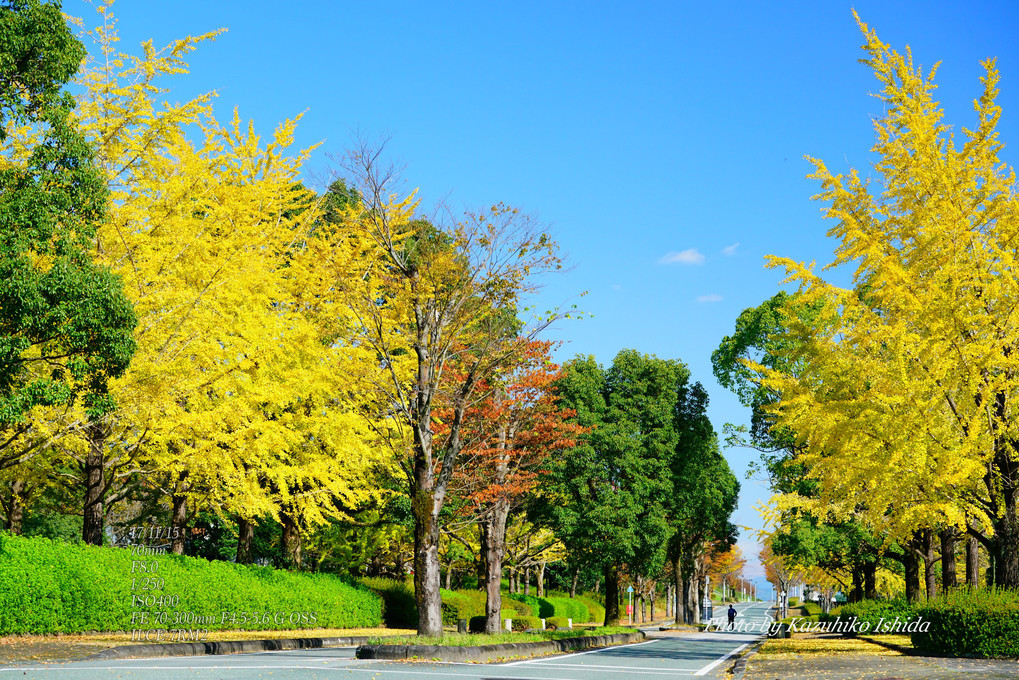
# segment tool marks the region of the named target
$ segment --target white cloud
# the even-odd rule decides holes
[[[676,263],[688,265],[701,264],[705,261],[705,256],[694,248],[678,252],[670,252],[658,260],[660,264],[672,264]]]
[[[740,243],[738,242],[733,244],[722,249],[722,253],[727,256],[734,255]]]
[[[718,302],[723,300],[723,296],[716,294],[709,294],[696,297],[696,301],[700,303],[709,303]]]

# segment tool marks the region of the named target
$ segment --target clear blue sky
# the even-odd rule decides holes
[[[151,37],[159,47],[172,39],[225,27],[229,31],[191,56],[192,74],[174,81],[171,99],[180,101],[204,91],[218,90],[217,114],[226,120],[235,106],[267,136],[278,121],[306,111],[296,138],[301,147],[324,142],[308,166],[307,182],[320,184],[357,131],[390,138],[391,157],[406,165],[405,178],[428,204],[445,199],[453,207],[478,207],[502,201],[541,216],[569,257],[573,270],[547,283],[543,304],[565,303],[588,290],[578,303],[592,318],[560,324],[552,335],[566,342],[559,358],[591,353],[607,365],[622,347],[683,360],[709,391],[714,427],[748,421],[749,413],[711,377],[710,353],[732,328],[738,313],[776,293],[782,275],[762,268],[766,253],[827,263],[833,253],[804,155],[822,157],[835,172],[854,167],[867,174],[873,137],[870,117],[881,113],[876,81],[860,59],[862,39],[851,14],[852,6],[894,48],[912,47],[915,61],[928,67],[940,59],[938,94],[950,124],[971,126],[983,59],[996,55],[1001,73],[1002,139],[1007,144],[1019,139],[1019,4],[1012,2],[847,2],[626,3],[359,3],[178,0],[167,2],[124,0],[114,6],[125,52]],[[753,506],[769,496],[762,484],[744,478],[737,523],[760,528]],[[64,11],[95,24],[94,10],[81,0],[65,0]],[[754,452],[729,449],[725,455],[741,479]],[[745,531],[739,544],[751,559],[758,549]],[[662,263],[667,256],[687,252],[678,262]],[[1004,160],[1015,163],[1015,150],[1006,147]]]

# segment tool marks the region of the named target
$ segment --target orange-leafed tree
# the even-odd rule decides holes
[[[707,565],[707,574],[711,577],[712,582],[716,582],[720,585],[726,583],[731,587],[741,579],[746,564],[746,560],[741,550],[736,546],[731,546],[726,551],[714,553]]]
[[[505,366],[486,385],[485,398],[466,412],[464,421],[465,445],[460,467],[454,476],[453,487],[462,512],[473,514],[480,527],[482,561],[486,594],[486,633],[498,633],[500,624],[502,564],[506,549],[506,529],[509,513],[520,506],[523,499],[539,479],[542,463],[551,452],[572,446],[583,428],[569,421],[574,412],[559,407],[550,386],[560,377],[560,367],[551,361],[551,342],[521,339],[512,365]]]

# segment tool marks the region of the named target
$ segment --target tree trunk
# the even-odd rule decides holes
[[[863,598],[863,574],[862,567],[855,563],[852,568],[852,575],[853,585],[849,595],[849,601],[853,603],[861,601]]]
[[[537,580],[537,598],[544,598],[545,596],[544,580],[545,572],[546,562],[544,559],[539,566]]]
[[[920,596],[919,558],[911,546],[907,545],[904,549],[903,561],[904,567],[905,589],[906,598],[909,603],[914,604],[919,602]]]
[[[936,573],[937,561],[935,557],[933,530],[929,528],[922,531],[922,555],[924,563],[924,576],[927,600],[931,600],[935,598],[937,594],[937,586]]]
[[[446,570],[445,577],[445,590],[451,590],[451,582],[453,571],[452,565],[448,565]]]
[[[604,575],[605,581],[605,626],[618,626],[620,621],[619,593],[619,582],[618,565],[612,563],[606,566]]]
[[[283,560],[288,568],[297,569],[301,569],[302,563],[302,551],[300,530],[295,517],[291,513],[285,512],[280,512],[280,519],[283,527],[282,538],[282,554]]]
[[[994,586],[1005,589],[1019,589],[1019,518],[1016,506],[1016,490],[1007,488],[1002,494],[1004,498],[1004,515],[995,520],[995,533],[992,539],[994,546]]]
[[[482,521],[478,523],[479,533],[479,554],[476,573],[478,580],[478,589],[482,591],[487,591],[487,580],[488,568],[486,559],[487,547],[489,541],[487,524],[488,526],[488,521]]]
[[[966,580],[968,588],[975,589],[979,587],[979,572],[980,568],[979,545],[978,539],[971,536],[966,540]]]
[[[674,624],[679,625],[686,623],[684,616],[686,611],[687,584],[684,578],[681,568],[681,555],[677,553],[673,559],[674,577],[674,586],[677,602],[673,610]],[[682,610],[679,606],[682,599]]]
[[[570,598],[575,598],[579,579],[580,567],[578,566],[575,570],[571,581],[571,585],[569,593]]]
[[[957,581],[955,553],[956,551],[957,531],[955,527],[950,527],[940,531],[941,550],[942,586],[945,592],[956,589],[958,585]]]
[[[439,531],[438,513],[441,506],[430,493],[422,489],[421,483],[412,502],[412,510],[415,517],[415,540],[414,573],[415,597],[418,609],[418,634],[424,636],[441,637],[442,629],[439,561],[438,557]]]
[[[992,520],[994,531],[992,541],[993,549],[995,586],[1006,589],[1019,589],[1019,506],[1019,460],[1016,456],[1019,443],[1002,437],[996,442],[993,463],[997,475],[988,475],[988,479],[994,479],[994,485],[1000,493],[999,512]],[[1006,423],[1006,395],[999,393],[995,400],[996,415],[1002,423]]]
[[[103,525],[105,514],[104,506],[105,492],[105,443],[108,432],[102,423],[91,422],[84,427],[89,449],[86,455],[83,468],[83,476],[85,483],[85,491],[83,507],[83,518],[82,539],[84,543],[91,545],[103,545]]]
[[[530,593],[531,571],[529,566],[524,568],[524,595],[529,597]]]
[[[236,557],[237,564],[251,564],[253,560],[253,543],[255,526],[253,522],[243,518],[238,518],[238,541]]]
[[[8,532],[14,535],[20,535],[22,531],[25,500],[25,485],[23,480],[19,479],[15,479],[10,486],[10,498],[9,503],[5,504],[6,518],[6,522],[5,527]]]
[[[484,534],[487,538],[486,544],[481,546],[481,550],[487,569],[485,582],[486,600],[486,614],[485,633],[496,634],[500,632],[501,618],[501,586],[502,560],[505,553],[505,538],[508,513],[508,503],[504,498],[495,502],[488,518],[485,522],[485,529]]]
[[[657,584],[652,588],[650,596],[650,621],[654,623],[655,617],[655,602],[656,596]]]
[[[877,599],[876,582],[877,562],[867,562],[863,564],[864,584],[864,597],[867,599]]]
[[[171,554],[184,555],[185,541],[185,533],[187,525],[187,498],[184,493],[187,471],[181,471],[178,475],[177,483],[171,500],[172,504],[170,533],[171,541]]]

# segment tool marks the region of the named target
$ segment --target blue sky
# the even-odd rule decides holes
[[[547,224],[574,268],[547,282],[541,304],[577,303],[591,317],[559,324],[552,337],[566,341],[559,357],[591,353],[607,365],[622,347],[685,361],[711,394],[711,417],[719,432],[725,422],[745,423],[749,415],[711,376],[710,354],[741,312],[776,293],[783,275],[763,268],[766,253],[827,264],[833,253],[804,155],[823,158],[834,171],[870,171],[871,117],[882,113],[872,73],[859,63],[862,39],[851,13],[852,6],[895,49],[911,45],[915,61],[927,67],[940,60],[938,97],[956,128],[973,123],[972,101],[980,93],[981,60],[995,55],[1001,72],[1002,140],[1016,140],[1019,108],[1019,6],[1012,2],[950,2],[625,3],[356,3],[178,0],[166,2],[123,0],[114,6],[125,52],[151,37],[159,47],[172,39],[225,27],[229,31],[191,56],[192,74],[173,81],[170,98],[179,101],[209,90],[218,91],[217,113],[226,120],[235,106],[267,136],[279,120],[305,112],[296,140],[300,147],[323,142],[307,167],[307,183],[318,184],[335,168],[328,155],[341,155],[355,132],[390,139],[388,149],[428,206],[443,199],[454,208],[507,203],[537,215]],[[736,522],[756,528],[761,522],[752,507],[769,495],[760,483],[745,479]],[[65,0],[64,11],[94,24],[93,8],[80,0]],[[729,449],[725,455],[742,479],[753,452]],[[750,558],[757,549],[745,531],[739,542]],[[1006,147],[1004,159],[1014,163],[1015,153]]]

